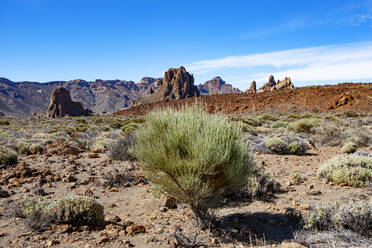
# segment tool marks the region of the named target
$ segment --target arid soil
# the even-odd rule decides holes
[[[90,158],[89,153],[57,155],[53,156],[42,155],[22,157],[17,170],[24,171],[28,167],[34,169],[34,173],[14,173],[25,175],[11,180],[1,187],[11,194],[9,198],[0,198],[0,247],[142,247],[174,247],[172,235],[175,231],[196,232],[199,240],[209,247],[248,247],[247,242],[258,246],[279,247],[282,241],[292,238],[296,229],[287,218],[286,212],[290,208],[306,211],[311,204],[345,202],[354,199],[372,200],[371,188],[352,188],[322,181],[316,177],[316,172],[321,163],[340,152],[340,148],[323,147],[311,150],[304,156],[255,154],[256,161],[265,167],[282,186],[282,192],[270,195],[264,200],[240,202],[239,206],[229,206],[218,212],[218,216],[227,223],[228,228],[220,232],[232,233],[233,239],[225,242],[215,238],[207,231],[199,230],[193,221],[191,211],[180,204],[176,209],[164,209],[160,201],[150,191],[150,187],[140,175],[141,173],[136,163],[112,161],[104,154],[100,154],[98,158]],[[50,197],[59,197],[78,194],[94,197],[104,206],[107,223],[105,227],[94,229],[85,226],[76,228],[66,225],[53,226],[50,230],[38,234],[30,231],[21,219],[11,219],[6,216],[7,209],[13,201],[40,194]],[[132,175],[137,179],[125,185],[119,186],[104,186],[107,182],[104,175],[115,170]],[[297,172],[305,180],[299,183],[292,178]],[[2,170],[2,178],[12,171]]]
[[[198,103],[202,103],[207,111],[211,113],[221,112],[230,114],[235,113],[244,113],[250,111],[254,111],[269,110],[284,113],[291,111],[337,112],[349,110],[372,112],[372,83],[358,84],[344,83],[344,84],[325,86],[320,86],[300,87],[289,90],[279,90],[271,92],[265,92],[254,94],[248,94],[244,93],[204,96],[193,98],[189,98],[173,101],[145,104],[118,111],[114,114],[119,115],[131,114],[136,115],[142,115],[154,109],[166,107],[176,107]]]

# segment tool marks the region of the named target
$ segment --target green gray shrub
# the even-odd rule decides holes
[[[26,218],[32,218],[38,216],[49,219],[51,223],[61,224],[62,223],[74,225],[102,225],[104,222],[104,217],[103,206],[91,198],[82,196],[72,196],[54,200],[43,198],[33,198],[20,201],[15,208],[17,217]]]
[[[288,129],[297,133],[314,133],[314,128],[319,125],[319,120],[317,119],[301,119],[291,123],[288,127]]]
[[[0,165],[12,165],[17,164],[18,160],[18,156],[16,152],[8,148],[2,147],[0,147]]]
[[[131,152],[131,148],[136,144],[136,135],[133,133],[129,134],[127,134],[122,138],[120,138],[110,144],[109,145],[107,150],[109,158],[115,160],[119,160],[123,161],[130,160],[134,160],[134,158]]]
[[[325,230],[333,230],[343,228],[368,237],[372,237],[372,206],[371,202],[365,202],[361,201],[359,202],[352,202],[339,206],[322,206],[312,207],[309,212],[305,219],[305,227],[311,230],[311,229],[320,231]]]
[[[341,149],[342,154],[343,153],[347,153],[348,154],[356,152],[358,147],[357,146],[355,143],[351,142],[347,142]]]
[[[199,107],[186,107],[178,111],[170,109],[153,112],[146,116],[146,122],[137,130],[137,144],[133,150],[146,176],[162,193],[173,197],[180,203],[188,204],[198,219],[201,225],[207,225],[210,219],[210,210],[219,206],[225,193],[245,187],[248,183],[254,165],[252,157],[248,152],[247,144],[243,139],[243,132],[237,124],[229,121],[227,117],[220,115],[211,115],[205,112]]]
[[[367,156],[347,155],[338,155],[325,162],[322,166],[318,171],[318,178],[325,178],[336,183],[344,183],[350,186],[357,187],[362,187],[371,184],[372,180],[372,158]]]

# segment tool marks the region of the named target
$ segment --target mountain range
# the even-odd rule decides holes
[[[121,109],[129,107],[135,99],[147,96],[158,89],[162,82],[162,78],[143,77],[139,82],[120,80],[104,80],[98,79],[94,81],[77,80],[67,81],[53,81],[44,83],[24,81],[22,82],[14,82],[5,78],[0,78],[0,111],[9,116],[28,116],[33,113],[38,113],[45,112],[49,106],[51,93],[58,87],[64,86],[71,94],[73,100],[81,102],[84,108],[88,108],[97,113],[111,113]],[[223,94],[230,93],[238,93],[240,89],[234,88],[219,77],[215,78],[197,86],[201,95]]]

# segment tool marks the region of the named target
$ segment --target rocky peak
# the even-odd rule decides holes
[[[250,94],[254,93],[252,94],[256,93],[257,89],[256,91],[256,83],[257,82],[253,81],[252,82],[249,89],[246,90],[246,93],[252,93]]]
[[[50,101],[50,105],[47,111],[47,116],[51,118],[54,118],[66,116],[88,116],[92,114],[92,111],[88,109],[84,109],[81,103],[72,101],[70,94],[70,92],[63,87],[58,87],[52,92]]]
[[[217,76],[212,79],[207,81],[203,84],[199,84],[198,87],[199,90],[201,95],[221,94],[237,93],[241,92],[237,89],[232,87],[232,85],[226,83],[221,77]]]
[[[185,68],[182,66],[179,68],[171,68],[166,72],[162,81],[158,89],[152,94],[146,97],[140,98],[133,102],[136,105],[143,103],[150,103],[164,101],[183,99],[184,98],[198,96],[201,94],[195,85],[194,87],[194,79],[192,75],[187,72]],[[157,82],[160,83],[160,81]]]

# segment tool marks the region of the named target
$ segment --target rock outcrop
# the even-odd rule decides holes
[[[171,68],[166,72],[162,81],[159,87],[155,92],[150,95],[145,97],[139,98],[133,102],[133,105],[137,105],[147,103],[151,103],[164,101],[177,100],[185,98],[199,96],[200,94],[198,89],[194,84],[194,79],[192,75],[187,72],[185,68],[181,66],[180,68]]]
[[[289,77],[285,77],[282,81],[278,80],[276,83],[274,77],[271,75],[268,80],[268,83],[264,84],[257,92],[258,93],[263,92],[276,90],[283,89],[290,89],[294,88],[294,86]]]
[[[197,86],[199,91],[200,91],[200,95],[204,95],[203,96],[207,95],[222,94],[239,93],[240,91],[239,89],[231,87],[233,86],[229,84],[228,84],[220,77],[215,77],[212,79],[207,81],[203,84],[200,84]]]
[[[51,96],[50,105],[47,111],[47,116],[51,118],[54,118],[68,116],[87,116],[92,115],[92,111],[88,109],[84,109],[81,103],[72,101],[70,94],[70,92],[63,87],[59,87],[53,91]]]
[[[252,82],[249,89],[246,90],[246,93],[253,94],[257,92],[256,87],[256,83],[257,82],[253,81]]]
[[[282,81],[278,80],[277,81],[275,88],[276,90],[283,89],[290,89],[294,88],[294,86],[289,77],[285,77]]]

